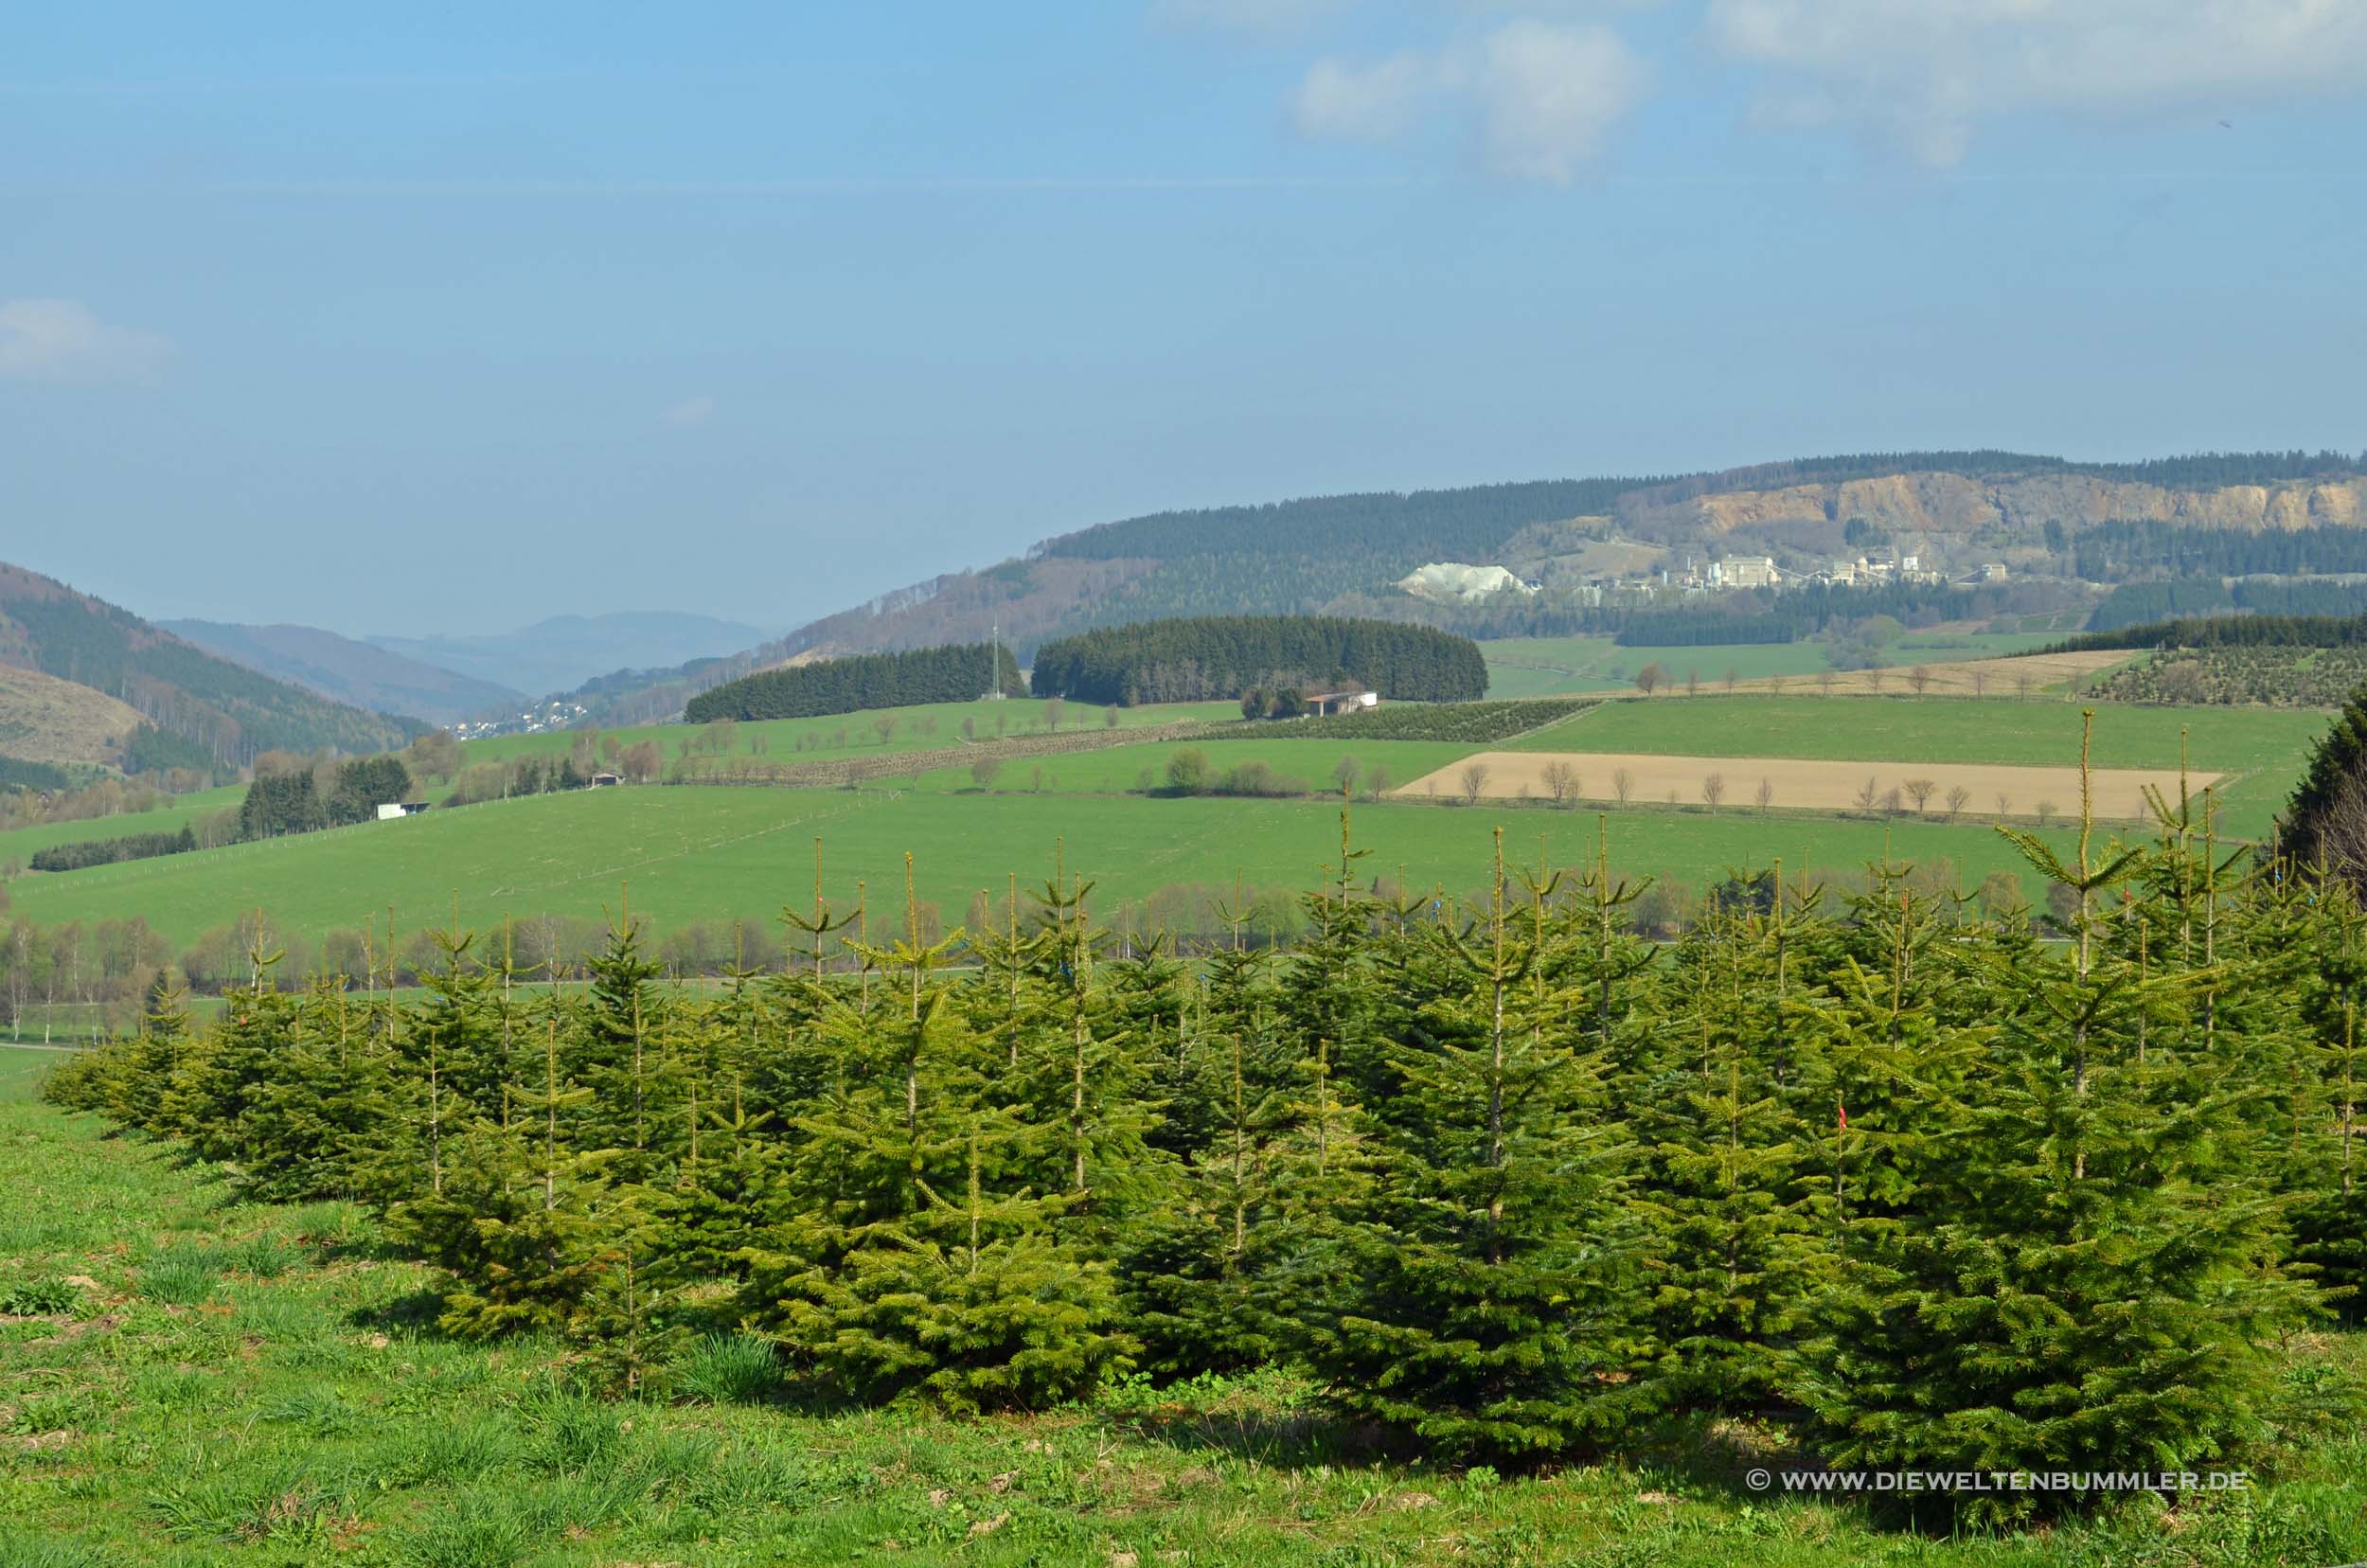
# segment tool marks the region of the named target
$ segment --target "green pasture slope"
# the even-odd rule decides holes
[[[1704,694],[1610,703],[1504,745],[1513,750],[2075,766],[2081,741],[2082,707],[2063,700]],[[2263,833],[2290,793],[2329,722],[2325,715],[2305,711],[2097,704],[2091,760],[2103,768],[2176,767],[2182,737],[2192,764],[2199,770],[2237,775],[2225,788],[2227,831],[2241,837]]]
[[[980,793],[884,784],[857,791],[648,787],[547,795],[26,881],[16,886],[14,913],[44,924],[139,914],[179,944],[259,905],[284,929],[309,935],[392,915],[400,931],[448,923],[455,894],[464,924],[487,926],[506,914],[601,918],[630,881],[632,904],[660,927],[737,917],[763,920],[810,899],[814,838],[825,840],[828,891],[845,901],[862,878],[881,908],[898,899],[905,852],[915,855],[919,892],[958,921],[972,893],[1047,879],[1059,853],[1070,870],[1098,881],[1104,908],[1179,883],[1315,886],[1337,847],[1337,805],[1324,800],[1168,799],[1069,792]],[[1976,826],[1640,808],[1608,817],[1611,861],[1629,874],[1669,875],[1697,885],[1781,854],[1789,865],[1851,870],[1882,855],[1952,861],[1967,887],[2021,863],[1999,836]],[[1597,818],[1588,811],[1387,802],[1355,807],[1356,841],[1374,852],[1361,871],[1464,891],[1482,883],[1498,824],[1518,859],[1569,864],[1593,859]],[[1290,767],[1275,745],[1261,749],[1277,766]]]
[[[961,724],[972,721],[981,740],[996,739],[999,732],[1012,737],[1047,733],[1050,718],[1047,702],[1015,699],[929,704],[807,719],[738,722],[727,756],[754,756],[759,743],[772,761],[820,760],[963,745]],[[578,732],[557,731],[472,740],[462,747],[468,763],[478,763],[525,756],[563,757],[569,754]],[[1237,703],[1225,702],[1142,705],[1116,710],[1120,728],[1138,728],[1180,722],[1240,721]],[[704,726],[676,724],[627,727],[599,731],[621,747],[653,739],[670,762],[685,742],[700,740]],[[1071,702],[1064,704],[1059,733],[1103,730],[1108,724],[1104,708]],[[883,739],[876,726],[881,718],[894,721],[893,733]]]
[[[1658,663],[1682,684],[1689,670],[1697,673],[1704,689],[1717,688],[1731,671],[1739,680],[1812,674],[1832,668],[1823,643],[1715,645],[1664,648],[1621,646],[1608,635],[1486,640],[1479,645],[1488,667],[1490,698],[1516,698],[1630,689],[1633,674],[1648,663]],[[1909,632],[1886,650],[1890,661],[1904,666],[1949,663],[1997,657],[2042,647],[2060,638],[2061,633],[2036,630],[2012,633]]]
[[[916,1409],[810,1414],[774,1403],[737,1345],[691,1345],[678,1352],[661,1395],[603,1403],[571,1388],[561,1345],[530,1336],[489,1345],[446,1339],[433,1325],[433,1273],[387,1249],[374,1221],[349,1203],[270,1206],[239,1201],[222,1170],[31,1099],[51,1054],[0,1047],[0,1190],[34,1200],[0,1206],[0,1294],[36,1313],[0,1313],[0,1563],[9,1568],[290,1568],[333,1561],[362,1568],[810,1568],[876,1561],[922,1568],[1267,1568],[1271,1565],[1621,1564],[1655,1568],[1840,1568],[1879,1560],[1932,1568],[2212,1568],[2339,1563],[2367,1556],[2367,1452],[2356,1435],[2323,1446],[2257,1490],[2192,1497],[2171,1511],[2146,1497],[2024,1535],[1919,1536],[1832,1501],[1753,1492],[1748,1469],[1791,1462],[1778,1429],[1677,1417],[1642,1464],[1575,1464],[1532,1476],[1408,1467],[1358,1445],[1290,1374],[1265,1373],[1157,1390],[1126,1382],[1089,1403],[1039,1415],[960,1422]],[[2338,1336],[2328,1353],[2356,1369],[2358,1337]]]
[[[152,811],[36,825],[0,832],[0,862],[29,859],[33,853],[58,845],[144,833],[177,833],[182,827],[240,804],[245,793],[243,785],[233,785],[175,797],[170,804]]]

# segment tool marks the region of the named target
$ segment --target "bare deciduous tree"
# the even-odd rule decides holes
[[[1884,810],[1894,815],[1903,814],[1905,809],[1902,794],[1902,790],[1898,787],[1894,787],[1886,793],[1883,802]]]
[[[1056,696],[1047,699],[1043,705],[1043,714],[1047,728],[1054,732],[1058,732],[1065,712],[1065,700]]]
[[[1486,763],[1474,761],[1465,767],[1460,774],[1460,784],[1467,805],[1476,805],[1485,793],[1491,773]]]
[[[2014,678],[2014,687],[2018,698],[2026,700],[2032,690],[2034,679],[2027,670],[2017,672]]]
[[[1949,788],[1946,799],[1947,811],[1950,821],[1958,818],[1973,797],[1969,789],[1960,785]]]
[[[1685,679],[1686,691],[1688,696],[1698,695],[1700,682],[1699,668],[1689,668],[1686,672]]]
[[[1541,779],[1550,796],[1557,804],[1568,805],[1578,793],[1578,776],[1574,767],[1566,761],[1556,759],[1545,764],[1540,773]]]
[[[1724,689],[1730,694],[1735,690],[1740,678],[1739,670],[1730,667],[1725,672],[1723,679]]]
[[[1917,814],[1923,814],[1931,798],[1937,789],[1936,781],[1927,778],[1914,778],[1904,781],[1903,788],[1906,793],[1912,800]]]
[[[1870,775],[1857,793],[1854,802],[1860,810],[1869,811],[1875,809],[1880,797],[1879,785],[1876,776]]]
[[[1984,695],[1989,679],[1988,671],[1976,664],[1967,674],[1975,696],[1980,697]]]
[[[1352,794],[1361,772],[1361,765],[1353,756],[1343,756],[1332,771],[1332,777],[1336,787],[1344,794]]]
[[[1816,680],[1821,695],[1830,697],[1837,679],[1835,670],[1827,668],[1817,673]]]
[[[1714,814],[1722,802],[1726,792],[1726,782],[1721,773],[1712,772],[1703,778],[1701,785],[1702,797]]]
[[[1631,802],[1635,780],[1631,772],[1624,767],[1614,771],[1612,777],[1613,792],[1616,802],[1624,807]]]
[[[2035,813],[2039,824],[2043,828],[2051,825],[2057,811],[2056,804],[2048,800],[2041,800],[2036,805]]]
[[[1634,677],[1634,686],[1648,698],[1666,680],[1666,671],[1656,662],[1648,662],[1639,669]]]
[[[1764,816],[1770,811],[1774,794],[1774,789],[1771,778],[1763,776],[1756,788],[1754,798],[1759,812]]]
[[[1369,799],[1378,800],[1388,791],[1391,781],[1391,776],[1387,768],[1381,765],[1374,765],[1363,772],[1363,784]]]
[[[1864,672],[1869,688],[1877,691],[1880,690],[1887,677],[1887,671],[1878,666],[1869,666]]]
[[[1923,694],[1930,685],[1932,678],[1930,670],[1926,667],[1918,665],[1910,669],[1905,678],[1911,688],[1917,695]]]
[[[898,718],[892,714],[881,714],[875,719],[872,725],[883,746],[889,743],[895,736],[899,722]]]
[[[1999,792],[1996,795],[1995,800],[1998,815],[2002,817],[2010,815],[2012,811],[2012,798],[2006,792]]]

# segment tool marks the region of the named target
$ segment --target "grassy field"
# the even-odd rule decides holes
[[[978,739],[1044,733],[1050,725],[1049,704],[1029,699],[930,704],[810,719],[736,723],[729,756],[763,755],[774,761],[817,760],[961,745],[963,722],[971,722]],[[551,732],[472,740],[462,747],[468,762],[476,763],[523,756],[566,757],[575,741],[574,732]],[[1136,728],[1184,721],[1220,722],[1240,720],[1239,705],[1230,702],[1146,705],[1116,710],[1120,728]],[[658,725],[603,730],[600,735],[624,746],[653,739],[670,761],[684,742],[700,739],[702,726]],[[1066,703],[1059,732],[1103,729],[1109,717],[1103,708]],[[892,720],[894,729],[883,737],[878,724]]]
[[[1573,1466],[1528,1477],[1406,1467],[1359,1448],[1294,1380],[1277,1373],[1158,1391],[1128,1383],[1086,1406],[966,1423],[914,1410],[814,1413],[767,1401],[767,1383],[721,1346],[684,1354],[663,1397],[604,1403],[575,1392],[559,1347],[540,1340],[456,1343],[433,1329],[430,1273],[384,1249],[368,1216],[349,1204],[267,1206],[235,1202],[218,1170],[30,1100],[49,1054],[0,1047],[0,1184],[39,1200],[0,1212],[0,1566],[11,1568],[352,1563],[362,1568],[711,1568],[891,1562],[924,1568],[1246,1568],[1250,1565],[1567,1564],[1611,1568],[1831,1568],[1872,1561],[1936,1568],[2207,1568],[2344,1562],[2367,1553],[2360,1443],[2337,1443],[2265,1488],[2163,1506],[2147,1498],[2030,1536],[1930,1537],[1881,1527],[1861,1509],[1751,1492],[1745,1469],[1787,1458],[1779,1430],[1676,1421],[1645,1464]]]
[[[2077,761],[2082,722],[2080,707],[2058,700],[1754,695],[1657,698],[1604,704],[1560,724],[1505,744],[1504,750],[1682,754],[1713,757],[1785,757],[1851,760],[2064,765]],[[2224,791],[2227,830],[2243,837],[2262,833],[2298,778],[2328,721],[2323,714],[2262,709],[2143,707],[2105,704],[2097,708],[2091,761],[2106,768],[2164,768],[2178,765],[2182,732],[2195,766],[2237,775]]]
[[[825,839],[833,897],[849,898],[859,876],[876,892],[899,886],[904,852],[916,853],[920,892],[958,921],[972,893],[1048,877],[1060,844],[1070,869],[1099,880],[1104,900],[1133,900],[1179,882],[1312,886],[1337,845],[1336,806],[1323,800],[1154,799],[1064,793],[972,794],[881,787],[852,791],[651,787],[551,795],[20,882],[13,911],[44,924],[138,913],[179,944],[258,904],[284,929],[311,935],[393,913],[400,931],[446,923],[456,892],[463,923],[485,926],[506,914],[599,918],[630,879],[633,906],[660,923],[740,918],[766,919],[810,897],[813,838]],[[1851,869],[1888,851],[1905,860],[1949,858],[1970,886],[1993,870],[2020,868],[2011,846],[1978,826],[1677,811],[1659,808],[1612,812],[1609,829],[1612,860],[1624,870],[1701,882],[1781,854],[1789,864]],[[1374,850],[1368,869],[1462,891],[1481,882],[1496,824],[1522,862],[1592,859],[1595,816],[1538,807],[1470,810],[1395,802],[1356,807],[1357,841]]]
[[[1489,695],[1498,699],[1630,689],[1633,674],[1647,663],[1659,663],[1681,686],[1690,670],[1707,690],[1720,686],[1730,672],[1739,680],[1812,674],[1831,668],[1823,643],[1715,645],[1686,648],[1624,648],[1606,635],[1489,640],[1480,645],[1489,668]],[[1903,665],[1946,663],[2012,654],[2059,640],[2060,633],[1908,633],[1888,650],[1894,662]]]
[[[241,784],[175,797],[170,805],[153,811],[37,825],[0,833],[0,861],[29,860],[32,854],[55,845],[152,832],[177,833],[182,827],[240,803],[246,792]]]

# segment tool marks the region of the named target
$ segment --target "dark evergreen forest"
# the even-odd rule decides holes
[[[820,661],[760,672],[718,686],[692,698],[685,707],[685,720],[695,724],[719,719],[769,720],[822,716],[915,704],[972,702],[999,688],[1006,696],[1026,694],[1011,649],[978,643]]]
[[[1424,627],[1373,620],[1308,616],[1225,616],[1179,618],[1101,629],[1044,643],[1037,650],[1030,680],[1035,693],[1103,704],[1239,698],[1254,689],[1313,690],[1359,681],[1387,699],[1430,702],[1472,702],[1486,696],[1487,677],[1484,657],[1470,639]]]

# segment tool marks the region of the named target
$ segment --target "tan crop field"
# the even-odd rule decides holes
[[[1915,692],[1922,695],[2005,697],[2049,691],[2082,684],[2102,671],[2142,656],[2127,650],[2085,650],[2073,652],[1890,667],[1872,670],[1836,671],[1742,680],[1733,688],[1737,691],[1851,694]],[[1682,662],[1682,657],[1660,661],[1672,674],[1664,686],[1678,686],[1674,671]]]
[[[1964,791],[1958,810],[1980,816],[2073,815],[2080,799],[2080,775],[2075,767],[1628,754],[1489,751],[1436,770],[1393,792],[1397,797],[1454,799],[1469,795],[1472,768],[1484,769],[1476,793],[1484,799],[1553,798],[1551,768],[1563,765],[1575,776],[1567,788],[1571,798],[1601,802],[1706,804],[1715,778],[1721,810],[1756,810],[1763,782],[1771,809],[1831,811],[1885,808],[1896,789],[1901,809],[1916,811],[1913,786],[1931,785],[1919,811],[1928,816],[1949,816],[1951,792]],[[2144,792],[2150,785],[2174,801],[2180,786],[2178,770],[2100,769],[2091,773],[2096,815],[2106,818],[2143,818],[2147,811]],[[2186,775],[2188,788],[2199,793],[2223,775],[2194,771]]]

